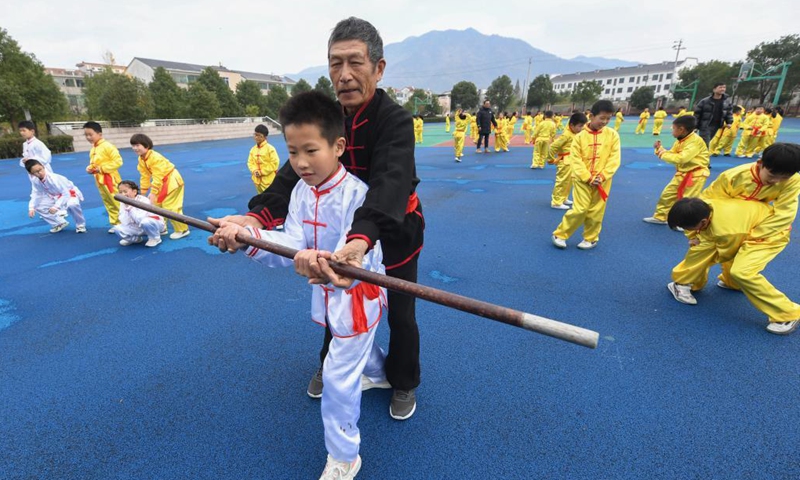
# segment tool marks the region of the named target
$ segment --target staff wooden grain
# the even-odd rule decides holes
[[[332,270],[340,275],[380,286],[401,293],[510,325],[590,348],[596,348],[599,336],[597,332],[554,320],[475,299],[366,270],[335,262],[330,262]],[[205,221],[170,211],[117,194],[113,197],[119,201],[150,212],[212,233],[216,231],[216,227]],[[237,235],[237,241],[283,257],[293,259],[298,250],[260,239]]]

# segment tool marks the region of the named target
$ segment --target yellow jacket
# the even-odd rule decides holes
[[[779,114],[776,113],[775,117],[771,117],[771,124],[768,129],[768,133],[772,136],[776,136],[780,127],[782,123],[783,117]]]
[[[617,112],[615,116],[616,117],[615,124],[616,125],[621,123],[624,122],[624,114],[621,112]]]
[[[760,165],[756,162],[741,165],[722,172],[701,194],[701,199],[708,200],[724,198],[740,199],[768,203],[772,203],[775,213],[768,219],[760,224],[752,233],[753,238],[766,238],[789,228],[795,219],[798,208],[798,196],[800,196],[800,174],[794,174],[786,181],[773,185],[764,185],[760,179]]]
[[[728,127],[724,128],[723,136],[728,137],[736,137],[737,134],[741,124],[742,116],[741,114],[732,114],[733,120],[732,124]]]
[[[100,139],[90,150],[90,163],[86,170],[94,168],[98,171],[94,175],[97,185],[101,184],[105,185],[109,192],[116,192],[117,185],[121,180],[118,170],[123,165],[123,160],[117,148],[112,144],[104,139]]]
[[[670,150],[661,149],[657,154],[661,160],[676,166],[677,172],[687,173],[693,170],[700,169],[701,175],[707,177],[710,173],[708,168],[709,164],[709,150],[704,141],[698,134],[693,132],[682,139],[676,141]]]
[[[274,147],[266,141],[254,146],[250,150],[247,164],[252,176],[254,183],[262,183],[271,184],[279,167],[279,157]],[[259,172],[261,177],[256,177],[255,172]]]
[[[534,118],[534,123],[537,125],[542,122],[542,121],[544,118],[544,114],[542,113],[538,113]]]
[[[556,124],[548,118],[543,121],[537,123],[535,128],[533,134],[534,141],[541,139],[544,140],[548,140],[552,139],[555,135],[556,131]]]
[[[621,154],[619,134],[612,128],[602,128],[598,131],[591,130],[588,126],[576,135],[572,142],[570,152],[570,161],[573,177],[585,183],[590,183],[595,176],[599,175],[603,181],[610,179],[619,168],[621,161]]]
[[[653,114],[653,118],[656,120],[662,120],[668,116],[668,114],[663,110],[658,110]]]
[[[465,136],[467,128],[469,123],[469,119],[468,117],[462,120],[460,117],[456,116],[454,120],[455,126],[453,137],[457,136],[462,138]]]
[[[674,118],[678,118],[682,116],[688,115],[692,115],[693,114],[692,112],[688,112],[685,108],[681,108],[677,113],[673,115]]]
[[[647,121],[650,117],[651,116],[649,112],[642,112],[640,115],[640,122],[643,121]]]
[[[556,139],[550,146],[548,156],[549,161],[554,164],[561,163],[565,165],[569,165],[569,157],[572,143],[576,135],[571,129],[566,128],[563,134]]]
[[[749,114],[743,124],[743,136],[753,135],[756,136],[764,136],[771,123],[771,117],[764,114]]]
[[[525,115],[523,118],[523,122],[521,128],[523,131],[530,130],[532,125],[533,119],[533,117],[529,115]]]
[[[734,259],[743,242],[752,238],[752,232],[757,231],[761,225],[773,215],[773,207],[765,203],[728,199],[706,200],[712,210],[709,225],[703,230],[697,232],[693,237],[700,240],[700,244],[693,249],[717,250],[715,262],[724,263]]]
[[[170,161],[157,152],[151,149],[143,156],[138,156],[138,162],[137,169],[140,173],[140,191],[144,194],[149,188],[151,193],[158,196],[166,182],[166,191],[164,195],[183,184],[182,178]]]
[[[422,131],[424,126],[424,121],[420,118],[415,118],[413,121],[415,131]]]

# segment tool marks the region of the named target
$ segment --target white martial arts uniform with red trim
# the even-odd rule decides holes
[[[29,210],[35,210],[50,226],[56,226],[64,223],[64,217],[68,214],[72,215],[77,226],[85,226],[85,221],[80,203],[84,199],[80,190],[67,178],[54,173],[46,172],[43,181],[34,176],[33,177],[29,206]],[[55,206],[57,213],[50,213],[49,210]]]
[[[314,285],[312,293],[312,321],[328,326],[333,334],[328,353],[323,364],[323,389],[321,407],[327,452],[336,460],[351,462],[358,458],[360,435],[357,423],[360,415],[361,381],[362,373],[375,383],[386,382],[384,367],[385,353],[374,342],[375,329],[386,305],[386,290],[363,282],[355,281],[349,289],[336,288],[330,285]],[[335,174],[316,188],[299,181],[292,191],[283,232],[247,228],[253,236],[298,250],[311,249],[335,252],[343,247],[352,224],[354,212],[363,204],[369,186],[340,166]],[[252,247],[247,250],[248,257],[272,267],[293,265],[293,261]],[[364,257],[362,265],[364,269],[383,274],[381,242],[377,242]]]
[[[145,236],[149,239],[159,238],[161,230],[164,226],[163,219],[159,216],[154,214],[127,204],[120,203],[119,218],[120,223],[114,226],[115,233],[123,240],[133,241],[140,237]],[[149,198],[142,195],[137,195],[134,200],[142,203],[151,204]]]

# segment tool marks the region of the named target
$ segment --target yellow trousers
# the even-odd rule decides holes
[[[761,273],[770,261],[774,259],[788,244],[790,236],[787,230],[760,242],[746,241],[738,249],[733,260],[722,264],[722,274],[718,277],[732,288],[741,290],[754,307],[766,315],[771,322],[783,322],[797,320],[800,316],[800,306],[774,287]],[[673,269],[672,278],[676,283],[691,284],[693,291],[701,290],[706,284],[710,267],[718,262],[719,254],[716,249],[704,248],[702,244],[690,248],[682,262]]]
[[[669,211],[678,199],[678,192],[680,185],[684,179],[684,173],[676,173],[663,190],[657,203],[653,217],[660,220],[666,221]],[[692,185],[685,187],[682,197],[698,197],[703,189],[707,180],[706,172],[699,173],[687,173],[692,175]]]
[[[643,134],[645,133],[647,121],[645,120],[640,120],[635,130],[635,134]]]
[[[562,205],[568,199],[570,191],[572,187],[572,175],[570,166],[563,161],[556,163],[557,170],[551,199],[551,205],[554,206]]]
[[[743,134],[737,147],[735,153],[738,156],[747,154],[747,151],[752,151],[753,148],[752,144],[754,140],[757,141],[757,138],[749,134],[747,135]],[[752,152],[750,155],[752,156]]]
[[[619,131],[619,130],[621,126],[622,122],[617,121],[616,123],[615,121],[614,127],[613,127],[615,131]]]
[[[94,177],[96,185],[102,201],[107,211],[109,218],[110,225],[115,225],[119,224],[118,216],[119,214],[119,202],[112,197],[117,193],[117,186],[121,180],[120,174],[116,171],[110,174],[94,174]],[[110,190],[105,181],[105,175],[111,177],[108,181],[111,185]]]
[[[465,139],[465,133],[456,133],[454,136],[454,140],[455,158],[459,158],[463,157],[463,151]]]
[[[470,135],[470,137],[473,143],[477,143],[477,142],[479,138],[479,130],[476,128],[471,128]]]
[[[421,130],[414,130],[415,138],[415,143],[423,143],[423,131]]]
[[[660,135],[663,126],[664,120],[662,119],[656,119],[655,121],[654,119],[653,130],[653,135]]]
[[[572,191],[574,203],[571,210],[566,212],[561,222],[552,234],[558,238],[566,240],[580,227],[584,226],[583,239],[592,242],[598,241],[606,206],[606,201],[602,199],[599,189],[595,186],[582,182],[574,182]],[[612,178],[603,182],[602,187],[607,194],[611,191]]]
[[[495,137],[495,152],[504,151],[509,151],[507,144],[507,140],[504,134],[496,130]]]
[[[731,134],[731,129],[719,129],[709,144],[710,154],[717,155],[724,152],[726,155],[730,155],[736,134]]]
[[[539,138],[535,140],[531,167],[540,168],[544,168],[547,158],[551,142],[550,139],[545,137],[546,138]]]
[[[525,137],[525,144],[530,144],[532,140],[532,131],[530,130],[526,130],[524,131]]]
[[[177,170],[170,175],[177,175],[177,184],[173,183],[176,187],[171,187],[167,195],[161,203],[156,203],[157,206],[179,214],[183,214],[184,188],[183,180]],[[188,230],[188,225],[172,220],[170,220],[171,223],[175,232],[182,232]]]

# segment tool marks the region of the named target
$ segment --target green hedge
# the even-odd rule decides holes
[[[22,146],[25,140],[19,135],[13,134],[0,137],[0,159],[11,158],[18,158],[22,156]],[[66,135],[56,135],[52,136],[47,136],[41,139],[53,154],[73,151],[73,137]]]

